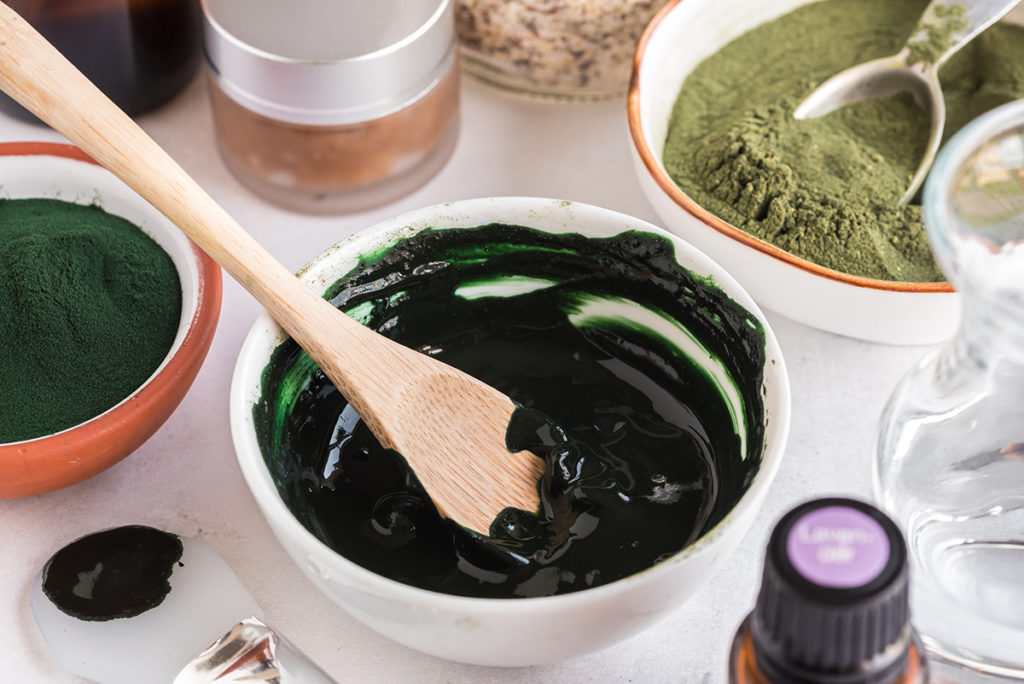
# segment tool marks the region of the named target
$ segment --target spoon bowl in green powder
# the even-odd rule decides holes
[[[0,143],[0,366],[0,499],[34,495],[72,484],[104,470],[136,449],[164,423],[187,392],[209,347],[220,309],[220,270],[150,205],[72,146],[40,143]]]
[[[929,129],[920,109],[904,97],[864,102],[812,121],[795,121],[791,110],[821,81],[849,66],[894,52],[907,39],[928,0],[687,0],[671,3],[649,27],[638,49],[638,65],[629,99],[629,121],[641,185],[667,226],[720,262],[766,307],[817,328],[872,341],[901,344],[927,344],[947,338],[955,329],[959,302],[933,260],[921,221],[920,205],[897,207],[901,191],[913,172]],[[1024,19],[1019,9],[977,38],[940,70],[949,114],[947,136],[987,109],[1024,96]]]

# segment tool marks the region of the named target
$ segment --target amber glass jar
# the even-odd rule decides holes
[[[201,43],[201,14],[197,0],[5,0],[7,4],[29,22],[122,109],[132,116],[143,113],[167,101],[190,81],[199,63]],[[39,121],[7,96],[0,95],[0,109],[25,121]]]
[[[313,213],[337,213],[361,210],[395,200],[425,183],[443,166],[454,148],[458,131],[458,73],[453,11],[450,0],[310,0],[286,4],[273,0],[204,0],[206,52],[210,68],[211,103],[219,149],[226,166],[245,185],[266,200],[294,210]]]

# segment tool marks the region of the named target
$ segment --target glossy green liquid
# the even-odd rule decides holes
[[[345,557],[383,576],[435,591],[479,597],[528,597],[567,593],[607,583],[648,568],[684,548],[716,524],[738,501],[760,465],[763,437],[764,332],[756,319],[711,283],[677,266],[671,243],[656,235],[633,232],[606,239],[550,234],[516,226],[492,225],[473,229],[427,230],[370,256],[326,293],[337,306],[378,331],[461,369],[504,391],[520,405],[509,436],[512,447],[530,447],[547,462],[540,512],[504,511],[485,540],[441,518],[399,454],[382,448],[335,388],[291,340],[277,349],[264,373],[262,396],[254,411],[261,449],[283,499],[302,524]],[[706,360],[700,364],[679,348],[680,341]]]

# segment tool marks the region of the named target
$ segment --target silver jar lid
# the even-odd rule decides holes
[[[445,74],[455,54],[455,32],[452,0],[202,0],[205,19],[204,41],[207,58],[219,86],[230,97],[249,110],[277,120],[310,125],[342,125],[380,118],[416,100]]]

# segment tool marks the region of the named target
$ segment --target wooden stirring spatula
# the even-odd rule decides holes
[[[535,512],[539,505],[538,482],[544,465],[541,459],[529,452],[510,453],[505,446],[506,431],[515,406],[507,396],[464,373],[388,339],[354,321],[306,287],[247,234],[189,175],[37,32],[6,5],[0,3],[0,88],[115,174],[171,220],[245,288],[322,368],[384,446],[394,449],[404,456],[443,516],[486,536],[494,517],[507,506]]]

